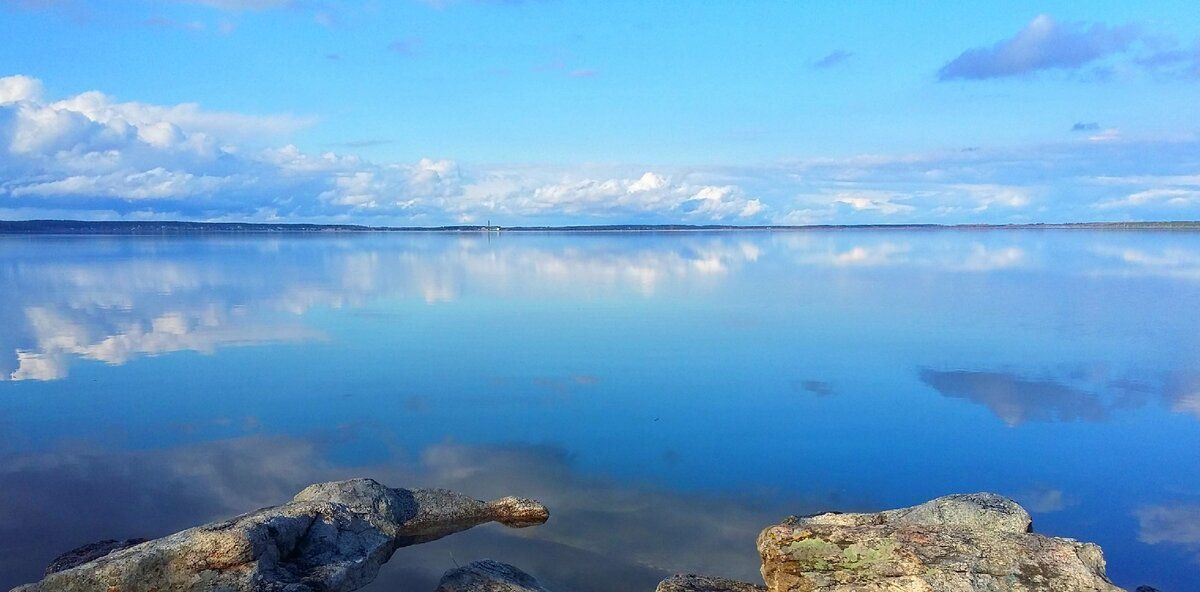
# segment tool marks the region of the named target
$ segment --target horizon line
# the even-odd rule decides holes
[[[145,234],[223,232],[229,233],[340,232],[672,232],[699,231],[783,231],[853,229],[1057,229],[1200,230],[1200,220],[1144,221],[1031,222],[1027,223],[913,223],[766,225],[702,224],[664,223],[656,224],[583,224],[506,226],[498,225],[380,226],[348,223],[256,222],[226,222],[171,220],[105,220],[29,219],[25,220],[0,220],[0,234]]]

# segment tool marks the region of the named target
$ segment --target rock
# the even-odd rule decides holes
[[[544,523],[549,512],[538,502],[508,497],[487,503],[445,490],[390,489],[368,478],[311,485],[288,503],[252,512],[226,521],[208,524],[107,554],[86,563],[48,575],[42,581],[16,588],[16,592],[191,592],[202,591],[241,592],[343,592],[358,589],[373,580],[382,564],[399,548],[432,540],[493,520],[516,528]]]
[[[655,592],[765,592],[767,588],[763,586],[724,578],[691,574],[677,574],[660,582]]]
[[[443,575],[435,592],[550,592],[534,578],[516,567],[488,559],[473,562],[465,566],[450,570]]]
[[[1139,585],[1135,590],[1135,592],[1160,592],[1158,589],[1151,586],[1145,585]]]
[[[47,575],[68,569],[94,560],[116,551],[122,550],[147,541],[149,539],[139,538],[121,540],[104,540],[88,544],[71,550],[55,558],[45,569],[45,574]]]
[[[1058,592],[1120,592],[1106,577],[1104,560],[1099,546],[1063,538],[1054,538],[1030,533],[1030,515],[1014,501],[991,493],[946,496],[909,508],[866,514],[824,514],[803,518],[792,518],[764,530],[757,539],[764,579],[770,592],[959,592],[988,591],[1027,592],[1051,590]]]

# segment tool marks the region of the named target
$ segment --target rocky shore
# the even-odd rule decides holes
[[[289,502],[153,540],[100,541],[68,552],[51,562],[44,580],[15,588],[13,592],[252,592],[350,592],[370,583],[387,560],[400,548],[431,541],[491,521],[518,528],[545,523],[549,511],[537,501],[511,497],[485,502],[446,490],[389,488],[367,478],[311,485]],[[1014,501],[993,493],[944,496],[910,508],[859,514],[828,513],[805,517],[791,517],[762,531],[757,542],[765,585],[694,574],[678,574],[660,582],[656,592],[1120,592],[1107,578],[1102,551],[1097,545],[1032,533],[1030,515]],[[484,559],[446,572],[435,592],[550,592],[533,577],[514,566]]]

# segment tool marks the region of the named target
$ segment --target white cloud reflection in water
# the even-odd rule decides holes
[[[620,234],[417,234],[294,236],[0,238],[0,436],[5,475],[0,491],[12,513],[0,543],[38,547],[5,549],[4,581],[24,579],[49,556],[92,538],[155,534],[286,498],[307,481],[361,473],[404,485],[449,484],[481,497],[511,492],[546,497],[556,516],[544,530],[515,532],[487,529],[401,555],[386,577],[427,585],[454,559],[507,558],[564,589],[646,588],[668,570],[695,569],[752,577],[754,532],[788,512],[906,505],[953,491],[995,490],[1022,498],[1037,512],[1040,530],[1100,542],[1119,584],[1196,584],[1191,542],[1140,542],[1138,523],[1096,516],[1135,516],[1139,508],[1200,503],[1199,461],[1187,452],[1200,448],[1200,320],[1185,312],[1200,308],[1200,284],[1189,270],[1200,257],[1200,236],[1193,233],[851,230],[847,231]],[[76,500],[74,491],[94,504],[87,520],[54,514]],[[369,443],[344,435],[365,429],[384,435]]]
[[[460,563],[487,556],[516,563],[562,589],[603,591],[634,585],[648,590],[669,573],[713,569],[748,579],[758,570],[753,540],[762,527],[791,512],[830,507],[830,500],[795,500],[788,506],[753,499],[684,494],[642,486],[623,485],[576,471],[569,455],[556,447],[527,445],[475,446],[445,443],[430,446],[414,457],[401,455],[376,465],[341,467],[325,458],[330,441],[318,435],[307,438],[248,436],[162,450],[127,452],[78,448],[0,457],[0,560],[0,586],[6,587],[37,578],[47,562],[59,553],[82,543],[113,537],[158,536],[196,524],[285,501],[309,483],[366,475],[396,487],[446,487],[488,499],[514,494],[536,497],[552,508],[553,521],[537,529],[513,530],[490,525],[434,543],[400,550],[369,590],[433,590],[442,572]],[[662,536],[675,542],[668,548],[657,543]],[[38,536],[29,537],[28,525],[36,523]]]

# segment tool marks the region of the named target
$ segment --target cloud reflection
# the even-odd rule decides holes
[[[315,308],[360,308],[382,300],[416,298],[431,304],[455,301],[465,293],[481,291],[496,297],[517,297],[564,292],[576,294],[654,294],[666,283],[674,289],[715,281],[759,257],[758,245],[712,237],[685,238],[664,249],[659,245],[635,247],[608,242],[582,249],[573,242],[491,244],[476,237],[458,238],[437,235],[432,240],[410,237],[359,237],[328,240],[264,238],[166,241],[90,239],[88,254],[66,248],[79,246],[49,242],[44,246],[62,256],[51,259],[17,248],[0,255],[0,284],[11,297],[0,303],[0,348],[0,380],[51,380],[65,378],[72,358],[121,365],[139,357],[182,351],[210,353],[224,347],[320,340],[322,334],[299,323],[298,317]]]
[[[1011,427],[1030,421],[1099,421],[1108,418],[1107,410],[1093,395],[1067,386],[1051,379],[1041,380],[1027,379],[1010,373],[975,371],[943,371],[921,369],[920,379],[944,396],[956,398],[964,398],[988,407],[994,414]]]
[[[1200,375],[1174,372],[1159,380],[1134,380],[1110,377],[1106,374],[1076,376],[1066,373],[1060,376],[1046,375],[1031,377],[1008,371],[941,370],[924,368],[919,370],[920,379],[943,396],[968,400],[986,407],[1009,426],[1017,426],[1028,422],[1071,421],[1099,422],[1108,420],[1115,411],[1133,409],[1155,401],[1173,412],[1200,416]]]
[[[1192,555],[1196,562],[1200,564],[1200,504],[1174,503],[1144,506],[1133,512],[1139,523],[1138,539],[1142,542],[1154,545],[1165,544],[1181,547]]]
[[[1057,277],[1101,269],[1113,273],[1154,273],[1188,279],[1200,265],[1200,252],[1187,242],[1160,249],[1116,234],[1099,248],[1087,240],[1051,249],[1039,238],[1054,234],[895,230],[882,232],[853,231],[769,232],[537,234],[488,236],[468,233],[309,237],[234,237],[7,239],[0,252],[0,286],[9,297],[0,302],[0,380],[49,380],[67,377],[71,360],[84,359],[117,365],[142,357],[184,351],[211,353],[225,347],[321,340],[323,334],[306,326],[304,316],[314,310],[355,310],[362,314],[381,314],[373,305],[411,301],[442,305],[473,299],[687,298],[737,288],[728,298],[739,299],[785,289],[790,278],[804,278],[815,288],[840,276],[870,279],[876,269],[901,273],[985,275],[1042,270]],[[1064,250],[1087,263],[1068,268],[1058,263]],[[1179,401],[1184,408],[1200,408],[1200,399]],[[846,290],[844,285],[831,281],[829,290]]]
[[[399,457],[373,466],[345,467],[327,461],[329,439],[252,436],[162,450],[120,452],[77,448],[0,456],[0,589],[40,578],[40,570],[57,554],[81,544],[105,538],[132,536],[159,536],[202,522],[281,502],[310,482],[364,475],[398,486],[447,487],[486,499],[514,493],[538,498],[552,508],[554,518],[546,526],[520,531],[484,528],[398,553],[369,590],[432,589],[443,571],[457,563],[488,557],[519,564],[552,588],[577,590],[652,589],[661,578],[677,571],[703,571],[748,579],[756,579],[758,561],[753,542],[758,530],[788,514],[828,505],[824,503],[773,505],[756,500],[697,495],[643,486],[623,485],[576,470],[570,455],[555,446],[441,444],[428,447],[412,460]]]

